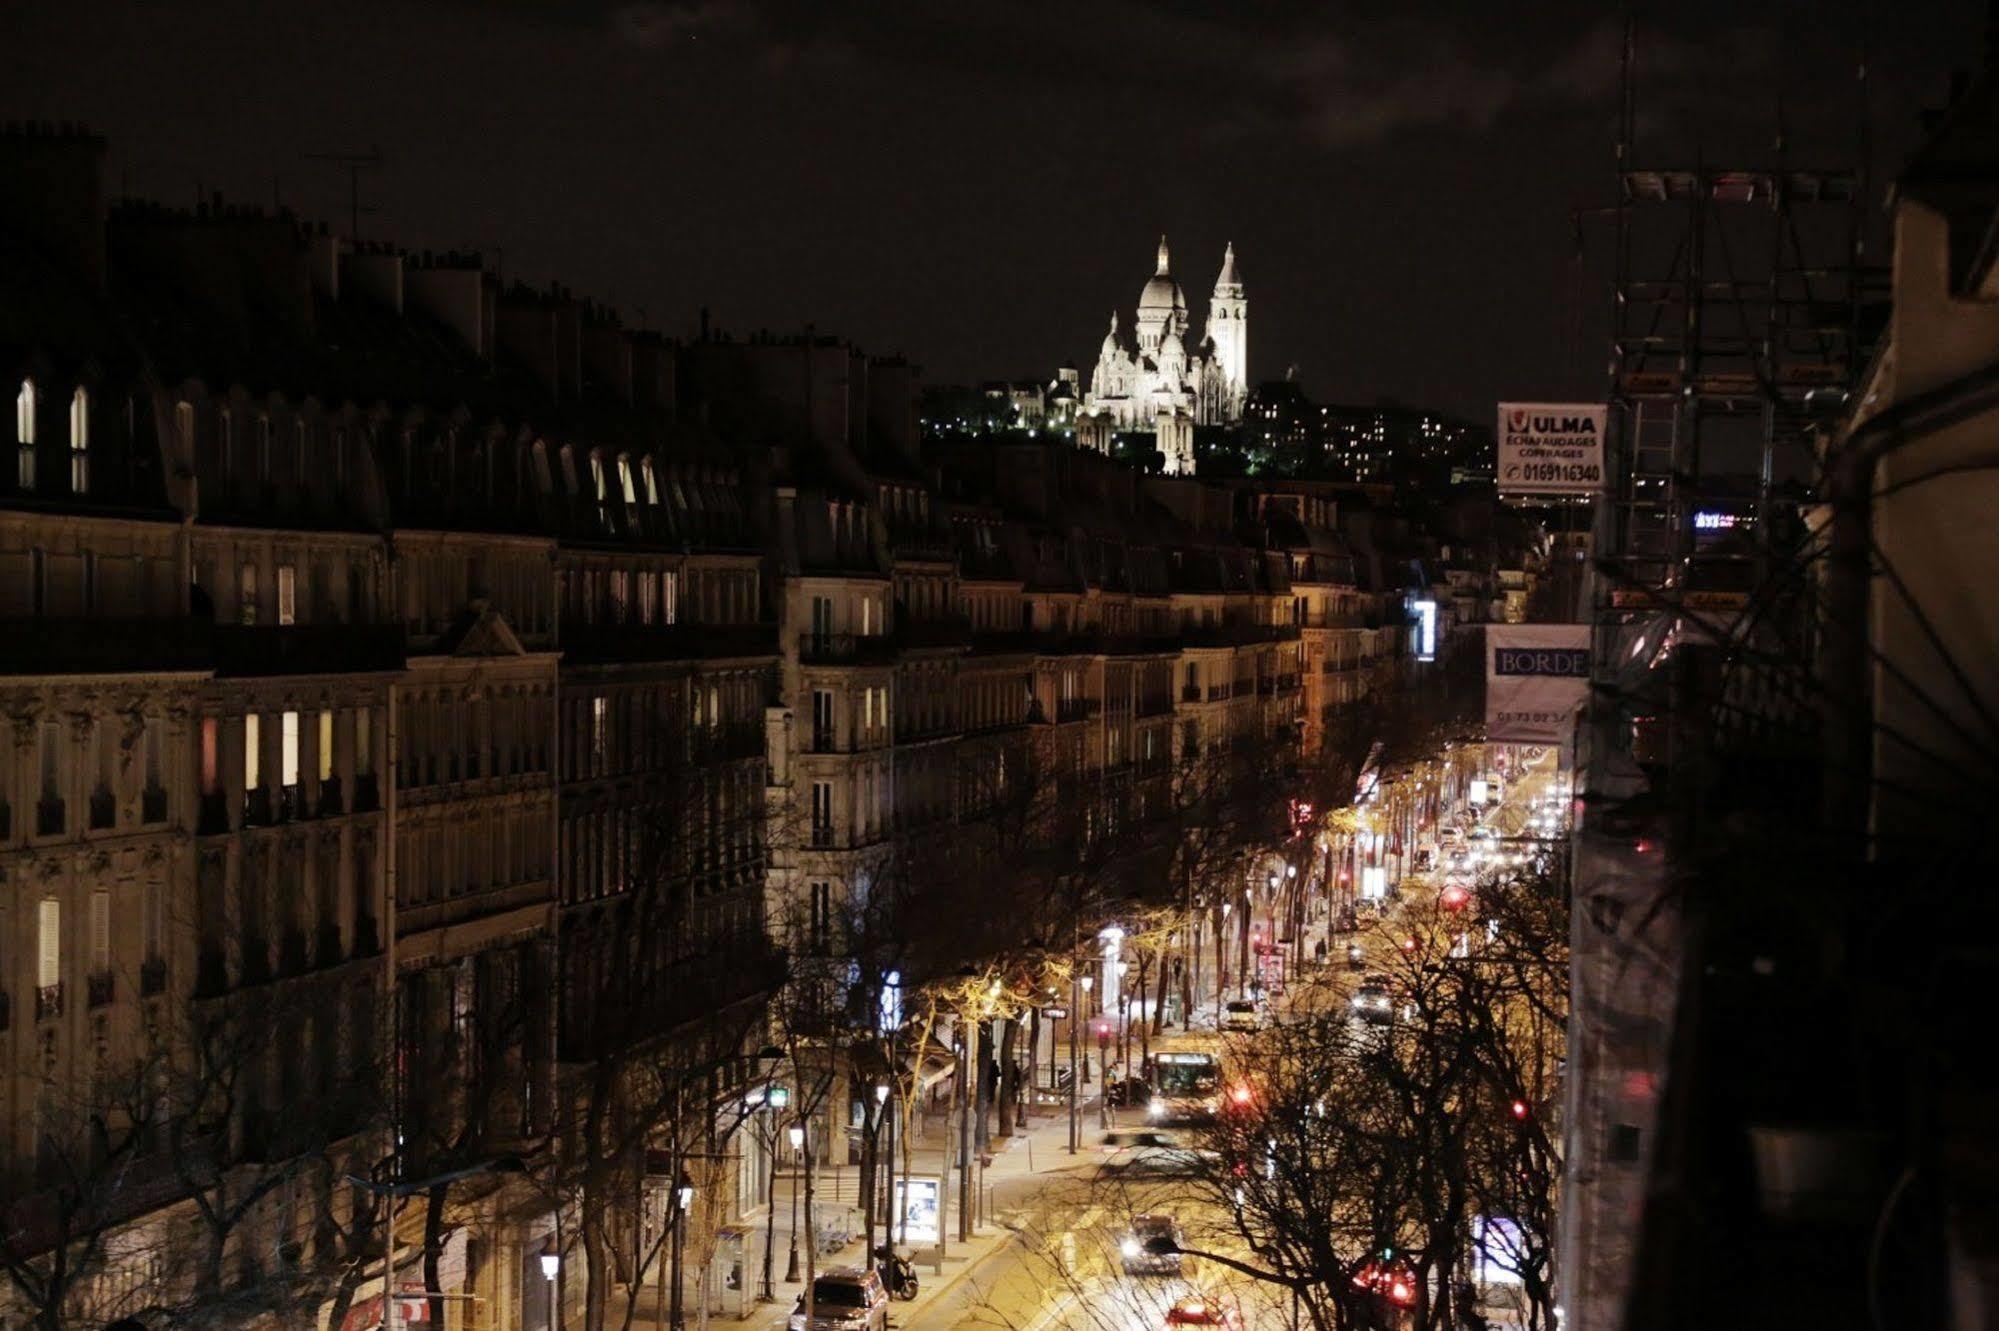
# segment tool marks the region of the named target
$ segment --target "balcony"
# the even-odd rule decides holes
[[[60,1016],[63,1010],[63,985],[59,982],[52,985],[42,986],[36,989],[36,1021],[48,1021]]]
[[[91,973],[87,978],[87,998],[88,1006],[93,1009],[108,1006],[113,1000],[115,992],[115,975],[108,970]]]
[[[37,802],[36,835],[43,837],[59,836],[66,830],[66,810],[64,801],[60,799],[44,799]]]
[[[10,1023],[10,998],[4,990],[0,990],[0,1031],[8,1030]]]
[[[301,788],[295,784],[280,787],[278,792],[277,807],[277,821],[282,822],[293,822],[305,816],[305,808]]]
[[[950,616],[941,618],[916,621],[899,620],[894,637],[900,646],[914,649],[959,647],[968,646],[971,641],[971,629],[969,620],[963,617]]]
[[[202,996],[211,996],[223,993],[228,987],[226,961],[220,948],[204,947],[197,958],[196,993]]]
[[[1098,714],[1102,707],[1101,700],[1086,698],[1073,698],[1058,701],[1056,708],[1056,723],[1060,724],[1087,720]]]
[[[140,993],[142,997],[153,997],[165,992],[167,980],[167,965],[164,958],[154,957],[142,963],[139,974]]]
[[[835,845],[835,829],[829,825],[814,825],[811,829],[811,845],[816,848],[828,848]]]
[[[226,804],[220,791],[204,791],[200,797],[198,813],[197,834],[202,835],[214,835],[229,831]]]
[[[323,778],[318,784],[316,807],[316,816],[323,818],[337,816],[344,812],[342,784],[338,776]]]
[[[88,801],[88,826],[90,830],[109,830],[116,826],[116,798],[108,789],[101,788],[92,792]]]
[[[1202,701],[1202,691],[1199,685],[1189,685],[1182,688],[1180,696],[1183,703],[1197,703]]]
[[[303,932],[289,929],[281,938],[279,948],[279,973],[288,976],[301,974],[309,969],[307,941]]]
[[[883,635],[831,634],[804,634],[799,637],[799,655],[801,663],[815,665],[883,664],[892,661],[897,649],[897,640]]]
[[[356,813],[373,812],[380,807],[377,777],[372,773],[365,773],[355,776],[352,811]]]
[[[1172,697],[1167,694],[1141,694],[1136,701],[1135,711],[1137,716],[1143,718],[1169,714],[1173,709]]]
[[[561,639],[565,662],[579,664],[630,661],[664,661],[776,656],[778,652],[776,626],[764,623],[708,625],[685,623],[666,625],[592,625],[564,623]]]
[[[1206,690],[1206,701],[1220,701],[1228,699],[1232,694],[1228,685],[1209,685]]]
[[[386,672],[400,670],[407,659],[403,631],[399,625],[318,624],[314,625],[217,625],[213,627],[214,659],[219,675],[242,677],[308,674]]]
[[[695,763],[712,763],[764,757],[765,734],[762,722],[739,722],[733,724],[697,729],[690,734],[690,751]]]
[[[25,675],[150,672],[199,669],[210,661],[212,625],[186,618],[80,619],[38,617],[0,620],[0,674]]]
[[[370,915],[363,914],[357,917],[355,923],[352,955],[357,957],[372,956],[380,950],[380,934],[376,920]]]
[[[839,751],[833,733],[830,729],[824,730],[815,729],[810,740],[809,752],[817,754],[831,754]]]
[[[265,983],[272,978],[268,946],[259,938],[244,938],[242,948],[241,979],[244,985]]]
[[[4,800],[0,800],[0,842],[10,839],[12,834],[11,817],[11,806]]]
[[[141,822],[149,826],[167,822],[168,814],[168,801],[166,789],[159,787],[148,787],[141,792]]]
[[[263,787],[258,787],[246,791],[244,795],[242,822],[244,826],[256,826],[269,825],[272,821],[272,803],[269,790]]]

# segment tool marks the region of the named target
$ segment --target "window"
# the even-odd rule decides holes
[[[55,897],[44,897],[38,905],[38,988],[49,991],[57,987],[61,980],[61,902]]]
[[[833,825],[832,802],[832,783],[825,781],[815,781],[812,785],[812,831],[814,844],[822,845],[831,843]]]
[[[678,572],[669,570],[661,573],[660,621],[662,625],[674,625],[677,621],[678,581]]]
[[[295,787],[299,781],[299,712],[287,711],[281,714],[281,785],[287,788]]]
[[[165,929],[164,908],[165,891],[162,884],[155,879],[147,881],[144,890],[143,917],[142,921],[144,958],[150,962],[164,957],[164,933]]]
[[[639,611],[638,622],[643,625],[651,625],[654,620],[659,574],[649,570],[639,572],[637,576]]]
[[[830,750],[835,742],[834,697],[830,690],[813,690],[813,745],[816,750]]]
[[[36,437],[37,393],[33,380],[25,380],[16,397],[17,478],[21,490],[33,490],[36,485],[35,451]]]
[[[621,454],[617,460],[617,469],[623,500],[626,505],[636,505],[637,499],[629,458]]]
[[[73,394],[70,410],[71,487],[73,494],[86,495],[89,489],[88,442],[89,428],[89,409],[87,392],[79,386]]]
[[[219,790],[219,719],[214,717],[203,717],[200,727],[199,754],[201,790],[203,794],[216,794]]]
[[[864,595],[860,602],[861,616],[860,635],[869,636],[874,632],[873,621],[874,604],[871,596]]]
[[[43,722],[40,727],[40,755],[41,799],[46,803],[60,803],[59,763],[59,748],[61,741],[61,727],[59,722]]]
[[[107,890],[99,889],[92,892],[89,904],[90,950],[90,970],[93,975],[103,975],[111,969],[111,893]]]
[[[255,713],[244,716],[244,791],[253,791],[261,787],[260,717]]]
[[[822,952],[827,949],[831,933],[832,911],[832,888],[829,881],[812,881],[809,886],[809,905],[808,940],[810,951]]]
[[[293,565],[279,565],[277,572],[277,616],[279,625],[288,626],[296,623],[296,572]]]
[[[330,710],[321,710],[318,719],[318,736],[317,779],[323,783],[329,781],[333,775],[334,743],[334,713]]]
[[[372,732],[371,719],[366,709],[356,708],[352,710],[354,753],[354,769],[357,776],[372,774]]]
[[[612,571],[609,578],[610,618],[612,623],[621,624],[626,621],[630,599],[630,574],[628,570],[618,569]]]
[[[593,493],[597,503],[602,504],[607,500],[607,484],[601,456],[593,452],[588,458]]]
[[[240,613],[239,622],[244,625],[254,625],[257,620],[257,569],[254,563],[243,563],[240,568]]]
[[[600,694],[591,698],[590,731],[590,750],[591,759],[590,776],[602,775],[605,769],[606,736],[607,728],[607,699]]]

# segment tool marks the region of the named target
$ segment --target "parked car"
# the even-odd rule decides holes
[[[1128,1275],[1151,1275],[1178,1276],[1182,1270],[1181,1230],[1171,1215],[1141,1214],[1133,1217],[1130,1228],[1120,1245],[1123,1270]]]
[[[1247,1000],[1237,1000],[1226,1003],[1222,1026],[1225,1031],[1255,1031],[1261,1023],[1260,1015],[1257,1003]]]
[[[806,1296],[802,1292],[788,1322],[789,1331],[887,1331],[889,1294],[878,1272],[857,1267],[831,1267],[819,1273],[812,1287],[813,1312],[808,1326]]]

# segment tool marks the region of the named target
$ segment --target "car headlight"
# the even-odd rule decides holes
[[[1148,1103],[1146,1113],[1148,1118],[1158,1118],[1164,1115],[1166,1107],[1163,1101],[1155,1098]]]
[[[1135,1258],[1141,1255],[1142,1247],[1135,1237],[1128,1236],[1121,1242],[1121,1252],[1125,1258]]]

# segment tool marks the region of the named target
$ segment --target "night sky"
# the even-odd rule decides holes
[[[1235,242],[1250,302],[1252,379],[1297,373],[1315,397],[1362,401],[1388,397],[1487,417],[1494,398],[1600,394],[1608,228],[1586,222],[1592,274],[1578,280],[1570,210],[1609,201],[1621,20],[1612,4],[1230,4],[751,0],[203,3],[22,0],[0,7],[0,118],[79,119],[111,139],[108,189],[187,204],[203,190],[346,224],[346,177],[305,155],[382,148],[384,167],[363,180],[362,235],[420,249],[481,248],[512,278],[564,284],[673,334],[690,334],[703,305],[731,332],[813,326],[919,362],[932,382],[1047,375],[1064,359],[1088,368],[1114,305],[1127,320],[1163,229],[1199,321],[1227,239]],[[1766,161],[1781,98],[1797,162],[1852,157],[1859,0],[1782,4],[1640,4],[1642,160]],[[1870,65],[1877,184],[1913,142],[1917,107],[1942,100],[1950,67],[1980,58],[1983,4],[1874,4]],[[1586,318],[1582,342],[1565,333],[1579,308]]]

